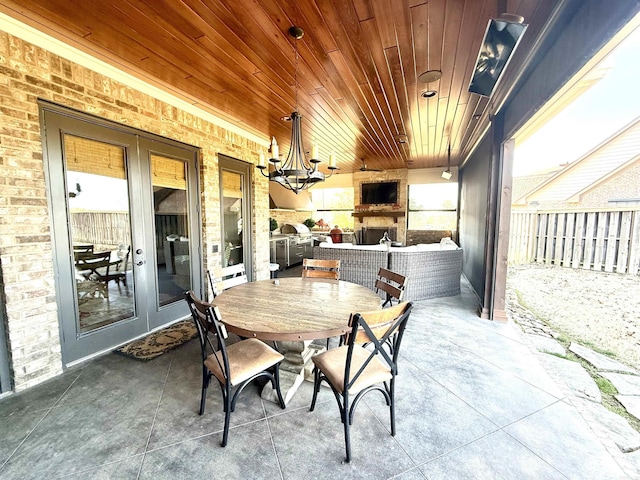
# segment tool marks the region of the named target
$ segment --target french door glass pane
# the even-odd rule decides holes
[[[135,304],[132,292],[134,287],[130,260],[131,240],[129,197],[126,170],[126,151],[122,147],[71,135],[64,134],[64,154],[69,212],[69,227],[73,248],[73,259],[75,278],[78,332],[83,333],[135,316]]]
[[[224,262],[223,266],[235,265],[243,262],[243,237],[242,233],[243,227],[243,196],[242,187],[244,179],[242,175],[236,172],[222,171],[223,200],[222,198],[223,216],[224,240]]]
[[[151,154],[151,165],[155,219],[155,227],[157,262],[157,278],[159,306],[163,306],[184,299],[184,292],[191,289],[192,282],[191,275],[191,263],[188,233],[189,220],[188,216],[186,166],[185,162]]]

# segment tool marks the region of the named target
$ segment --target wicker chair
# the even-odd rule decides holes
[[[378,390],[382,393],[390,410],[391,435],[395,437],[395,381],[399,349],[403,335],[413,304],[408,301],[388,308],[369,312],[352,314],[350,320],[351,331],[347,336],[347,344],[312,357],[314,365],[314,391],[310,411],[314,410],[321,382],[325,380],[332,390],[337,401],[344,429],[347,463],[351,458],[350,427],[353,421],[354,412],[361,398],[370,391]],[[393,346],[391,355],[383,348],[387,341],[392,341]],[[367,349],[362,344],[368,344]]]
[[[405,289],[404,298],[412,301],[422,299],[452,296],[460,294],[460,282],[463,260],[463,252],[460,248],[455,250],[443,250],[405,253],[407,252],[390,251],[388,269],[412,279]]]
[[[217,379],[222,392],[223,407],[225,414],[225,421],[221,446],[225,447],[228,440],[230,416],[235,409],[237,399],[241,392],[254,380],[261,377],[265,377],[270,380],[277,395],[280,406],[284,409],[285,405],[281,393],[279,379],[279,365],[284,356],[261,341],[254,338],[245,339],[228,346],[226,344],[227,332],[221,321],[219,309],[198,299],[192,291],[188,291],[185,296],[198,332],[200,342],[202,358],[202,388],[199,415],[204,414],[207,388],[213,376]],[[216,343],[212,342],[209,332],[215,337]],[[235,387],[235,393],[231,393]]]

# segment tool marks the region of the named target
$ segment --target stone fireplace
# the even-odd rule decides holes
[[[354,216],[354,230],[356,234],[356,242],[363,244],[377,244],[384,234],[388,232],[390,239],[403,244],[406,242],[407,206],[407,188],[408,181],[406,168],[397,170],[387,170],[380,172],[354,172],[353,177],[355,211]],[[361,183],[382,182],[394,181],[399,182],[397,203],[393,205],[389,204],[377,204],[361,205]]]
[[[397,241],[397,227],[368,227],[366,226],[356,230],[356,237],[359,244],[368,245],[378,244],[381,238],[382,239],[385,232],[388,233],[389,238],[393,241]]]

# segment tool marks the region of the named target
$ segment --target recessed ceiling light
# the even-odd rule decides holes
[[[404,144],[408,142],[408,136],[404,134],[397,134],[399,135],[395,135],[394,138],[398,144]]]
[[[421,96],[424,98],[429,98],[434,97],[437,93],[437,91],[433,90],[422,91]]]
[[[429,70],[419,75],[418,80],[423,83],[430,83],[439,80],[442,76],[442,72],[439,70]]]

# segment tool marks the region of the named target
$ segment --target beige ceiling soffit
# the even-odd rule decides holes
[[[522,127],[514,136],[517,144],[522,143],[553,117],[605,76],[608,72],[609,66],[605,65],[600,68],[600,63],[625,39],[637,28],[640,28],[640,12],[626,25],[599,51],[540,109]]]
[[[266,148],[269,144],[269,138],[259,136],[243,129],[166,91],[119,69],[82,51],[17,20],[5,14],[0,11],[0,29],[16,37],[110,78],[159,100],[196,116],[256,143]]]

